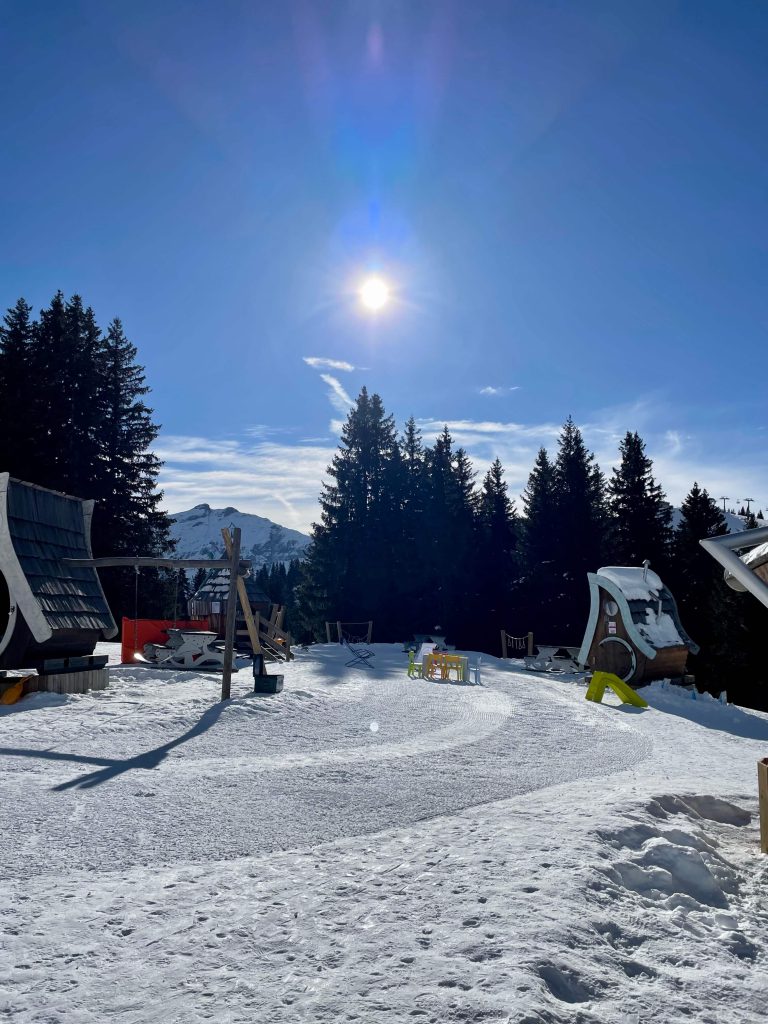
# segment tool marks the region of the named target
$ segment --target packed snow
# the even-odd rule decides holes
[[[768,752],[768,717],[658,683],[644,690],[650,709],[586,702],[584,682],[575,676],[544,676],[483,656],[480,686],[406,678],[407,656],[397,645],[376,645],[372,668],[348,668],[346,648],[325,644],[308,649],[284,667],[285,689],[275,696],[254,695],[247,667],[233,677],[233,699],[221,705],[219,676],[113,665],[109,690],[85,695],[34,695],[0,713],[3,857],[0,1016],[16,1023],[72,1024],[217,1021],[504,1022],[524,1024],[630,1024],[650,1021],[755,1022],[764,1020],[768,861],[758,850],[755,762]]]

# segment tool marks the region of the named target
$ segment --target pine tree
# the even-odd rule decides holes
[[[100,418],[100,451],[90,492],[83,495],[98,498],[93,521],[93,546],[95,555],[143,554],[149,556],[168,554],[172,547],[169,516],[159,508],[162,496],[156,485],[161,464],[150,448],[160,431],[143,399],[150,389],[145,381],[144,368],[136,363],[137,349],[125,336],[120,320],[115,319],[110,325],[99,350],[100,384],[95,399]],[[169,591],[176,581],[163,574],[142,573],[142,615],[158,614],[158,609],[167,606]],[[104,588],[114,613],[125,612],[133,603],[133,582],[130,573],[113,570],[103,577]]]
[[[552,574],[550,578],[553,594],[553,608],[552,621],[549,625],[558,641],[571,643],[561,637],[578,639],[583,631],[589,604],[587,573],[596,571],[603,562],[607,521],[604,478],[592,454],[586,448],[580,431],[570,416],[562,428],[558,443],[558,453],[553,472],[553,488],[558,527],[554,534],[552,546]]]
[[[440,629],[460,646],[468,642],[474,625],[477,590],[475,555],[477,548],[478,496],[474,489],[474,471],[466,453],[461,447],[454,452],[452,439],[447,425],[432,447],[426,450],[427,488],[429,507],[429,530],[426,540],[427,567],[424,581],[430,595],[428,609],[432,622],[423,624],[425,631]]]
[[[756,519],[761,521],[764,520],[764,517],[762,509],[760,509],[757,514]]]
[[[559,529],[555,492],[554,469],[545,448],[540,448],[523,495],[525,514],[521,529],[521,596],[524,609],[525,620],[502,624],[504,628],[516,635],[522,635],[530,630],[536,633],[547,630],[552,620],[552,606],[554,590],[552,574],[554,538]]]
[[[758,528],[757,518],[754,513],[750,510],[750,512],[744,514],[744,529],[749,530]]]
[[[474,631],[483,649],[494,649],[500,628],[505,628],[512,613],[512,597],[515,587],[517,572],[517,514],[513,503],[509,497],[502,464],[498,458],[492,464],[483,480],[479,512],[481,541],[478,554],[476,576],[479,591],[478,602],[479,617]]]
[[[722,689],[732,689],[746,668],[745,636],[739,608],[739,597],[724,584],[722,568],[701,547],[699,540],[728,533],[727,523],[721,510],[707,492],[695,482],[682,504],[680,521],[673,540],[673,559],[668,581],[680,609],[681,620],[686,630],[701,649],[699,655],[689,658],[689,668],[696,674],[698,687],[718,693]]]
[[[400,457],[402,472],[401,534],[399,550],[399,560],[401,567],[397,582],[397,601],[401,611],[401,632],[405,635],[415,630],[432,628],[428,625],[430,597],[429,591],[424,585],[425,575],[430,568],[428,559],[429,531],[428,510],[429,506],[426,456],[420,432],[412,416],[406,423],[400,443]]]
[[[607,486],[611,512],[610,535],[610,559],[615,565],[638,566],[647,558],[662,577],[668,565],[671,540],[671,509],[660,486],[656,482],[652,474],[652,461],[645,453],[645,444],[637,433],[627,432],[620,445],[621,461]]]
[[[3,324],[0,328],[0,471],[10,472],[12,476],[24,478],[30,463],[29,426],[29,392],[32,379],[31,352],[34,329],[31,314],[33,308],[21,297],[5,315]]]
[[[196,594],[204,584],[208,577],[208,571],[204,568],[201,567],[195,570],[190,588],[190,596]]]
[[[321,523],[313,525],[313,541],[310,547],[301,590],[304,615],[316,635],[320,635],[324,620],[361,621],[376,618],[377,637],[390,639],[398,613],[393,597],[399,568],[396,559],[401,531],[401,458],[393,419],[385,413],[380,397],[375,394],[370,396],[364,386],[342,429],[340,445],[328,470],[330,482],[323,485],[321,499]]]

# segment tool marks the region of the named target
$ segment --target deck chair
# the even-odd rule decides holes
[[[370,659],[374,657],[374,652],[363,642],[358,642],[348,641],[347,646],[349,651],[353,656],[351,660],[345,663],[347,667],[353,667],[359,665],[363,667],[371,667],[369,664]]]

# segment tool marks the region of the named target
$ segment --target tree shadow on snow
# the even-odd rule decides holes
[[[44,760],[65,761],[103,766],[98,770],[52,787],[53,792],[60,792],[72,789],[83,789],[92,788],[134,769],[149,770],[157,768],[173,749],[204,733],[216,723],[225,707],[227,702],[220,702],[208,708],[194,725],[180,736],[151,750],[126,759],[112,759],[48,750],[0,747],[0,755],[17,756],[25,756]]]

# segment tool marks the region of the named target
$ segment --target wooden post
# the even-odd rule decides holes
[[[760,830],[761,852],[768,855],[768,758],[764,758],[758,762],[758,788],[760,820]]]
[[[330,624],[331,626],[330,622],[326,621],[325,623],[327,642],[329,644],[331,643]]]
[[[372,636],[373,620],[369,620],[368,627],[367,635],[367,639],[366,643],[370,645]]]
[[[239,527],[235,527],[233,533],[227,608],[226,623],[224,662],[222,679],[221,700],[226,700],[230,698],[231,688],[231,677],[234,653],[234,643],[236,620],[238,571],[240,559],[241,531]]]
[[[534,645],[533,638],[533,632],[529,631],[527,635],[527,648],[528,656],[532,657],[534,653],[533,649]]]
[[[336,626],[337,624],[337,639],[339,644],[343,643],[342,635],[341,622],[337,620]]]
[[[238,574],[237,579],[237,592],[241,605],[254,655],[261,654],[261,649],[258,634],[258,626],[254,619],[248,598],[247,591],[244,578]],[[228,528],[222,528],[222,533],[227,554],[232,559],[232,540]]]
[[[502,655],[502,659],[506,660],[508,656],[507,653],[507,643],[506,638],[507,634],[505,629],[501,629],[501,641]]]

